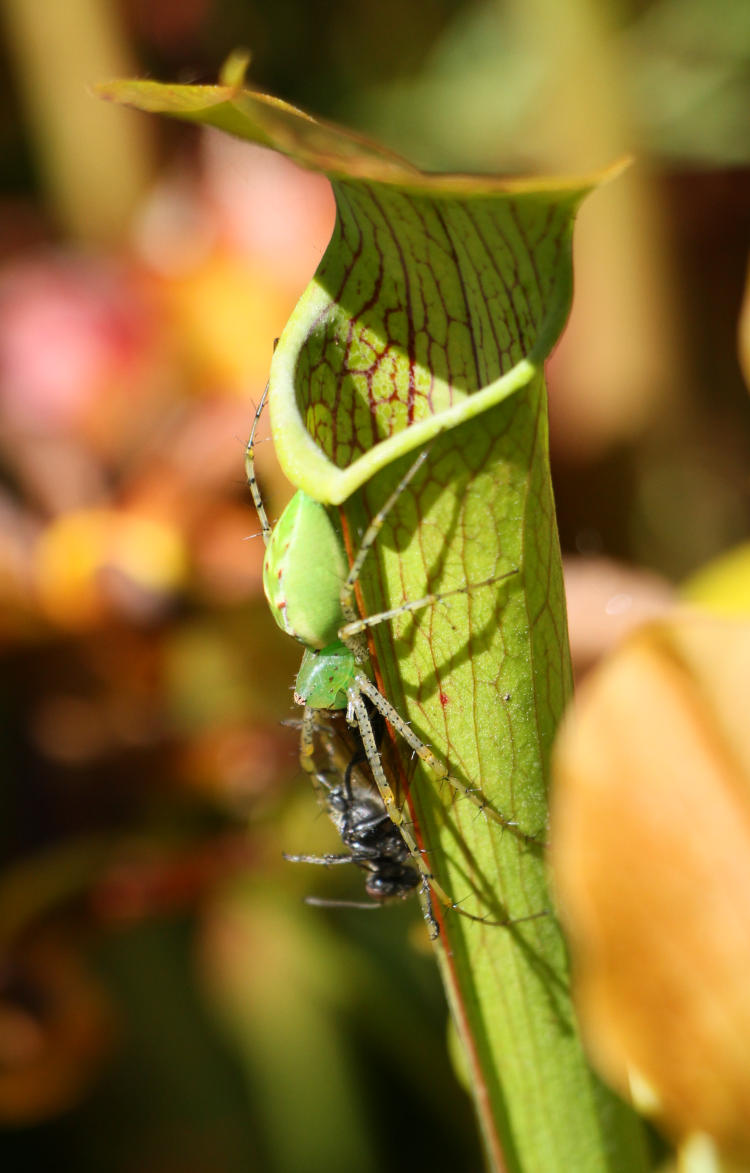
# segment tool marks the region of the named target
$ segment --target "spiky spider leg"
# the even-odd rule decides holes
[[[366,630],[400,615],[416,611],[460,594],[499,582],[518,573],[516,568],[474,584],[469,584],[444,592],[430,593],[417,600],[408,601],[382,612],[363,618],[356,615],[353,603],[354,590],[366,558],[375,543],[388,515],[426,459],[429,450],[425,449],[412,463],[394,490],[372,520],[365,533],[341,592],[341,610],[348,622],[338,632],[338,637],[362,661],[361,642],[357,638]],[[537,842],[536,837],[521,832],[516,823],[503,817],[477,792],[458,780],[423,741],[419,739],[395,709],[363,673],[356,678],[357,685],[393,727],[441,782],[445,782],[502,826],[511,830],[526,841]]]
[[[352,690],[349,697],[350,704],[362,742],[366,758],[387,814],[398,830],[420,874],[419,894],[420,904],[432,940],[439,936],[439,927],[432,908],[431,893],[444,908],[455,912],[472,921],[486,925],[503,927],[544,914],[535,914],[530,918],[507,918],[496,920],[468,912],[450,898],[428,867],[423,853],[419,848],[385,773],[370,717],[360,691]],[[314,719],[314,715],[306,711],[305,718],[311,723]],[[380,699],[386,701],[374,686],[370,685]]]
[[[396,796],[386,776],[368,712],[360,693],[352,691],[349,696],[351,711],[359,731],[366,758],[385,808],[386,813],[401,835],[412,859],[420,872],[419,899],[431,940],[439,937],[439,927],[434,915],[430,894],[430,885],[441,902],[453,903],[434,879],[425,862],[424,858],[396,800]]]
[[[252,498],[261,526],[264,545],[268,546],[272,531],[255,475],[254,446],[256,430],[265,405],[270,384],[267,382],[256,410],[245,452],[245,474]]]
[[[511,831],[525,842],[534,843],[543,842],[535,836],[523,832],[516,822],[505,818],[495,810],[479,792],[470,788],[450,773],[447,766],[434,754],[428,745],[419,739],[410,726],[371,681],[363,674],[359,674],[355,680],[359,689],[432,772],[440,782],[445,782],[454,790],[470,800],[477,808],[503,827]]]
[[[417,611],[431,605],[440,603],[449,598],[493,584],[516,575],[519,571],[515,568],[501,574],[492,576],[479,582],[465,585],[442,592],[431,593],[416,600],[407,601],[387,610],[362,618],[355,618],[338,631],[338,638],[345,643],[365,630],[404,614]]]
[[[369,688],[351,692],[350,699],[362,740],[366,757],[387,813],[398,829],[420,874],[420,903],[432,937],[438,935],[439,929],[432,910],[430,894],[434,894],[441,906],[474,922],[490,926],[505,927],[546,915],[546,910],[523,917],[495,919],[470,913],[452,900],[427,866],[423,852],[419,848],[384,771],[373,730],[370,716],[362,698],[362,691],[375,703],[371,693],[375,693],[381,703],[396,716],[398,723],[405,724],[390,704],[365,676]],[[380,706],[376,705],[389,722],[392,718]]]
[[[363,565],[393,507],[426,460],[429,453],[429,446],[417,456],[384,504],[378,511],[366,530],[341,591],[340,599],[341,609],[347,621],[344,627],[339,631],[338,636],[345,644],[366,629],[406,613],[416,611],[433,604],[439,603],[449,598],[493,584],[518,573],[517,568],[490,577],[477,583],[466,584],[444,592],[429,593],[417,600],[406,602],[388,610],[363,618],[358,616],[354,607],[353,599],[356,583],[360,576]]]

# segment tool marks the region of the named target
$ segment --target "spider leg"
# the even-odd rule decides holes
[[[448,598],[490,585],[517,574],[519,570],[515,569],[479,582],[442,592],[430,593],[417,600],[407,601],[385,611],[349,622],[338,631],[338,638],[344,643],[368,629],[407,613],[415,612],[428,606],[442,602]]]
[[[489,926],[504,927],[546,915],[546,910],[519,918],[507,917],[496,919],[471,913],[452,900],[429,869],[398,804],[393,789],[387,780],[372,729],[369,715],[361,695],[351,695],[350,700],[358,725],[368,762],[388,815],[397,827],[420,874],[419,897],[422,910],[430,932],[431,940],[439,936],[439,927],[433,911],[431,896],[435,897],[444,908],[454,911],[469,920]]]
[[[427,458],[429,448],[425,448],[414,460],[394,490],[372,520],[364,534],[348,575],[341,589],[341,608],[347,623],[356,622],[358,618],[352,602],[355,586],[366,558],[376,541],[379,533],[390,511]]]
[[[254,416],[250,435],[245,452],[245,469],[246,477],[253,501],[261,526],[264,545],[268,547],[272,531],[255,475],[254,454],[254,444],[256,431],[267,397],[269,386],[267,382]]]
[[[360,693],[352,689],[349,695],[349,705],[360,734],[368,764],[388,815],[399,831],[414,862],[420,873],[419,899],[431,939],[439,937],[439,927],[434,915],[430,898],[430,885],[437,893],[441,892],[427,866],[399,805],[392,787],[387,780],[367,709]]]
[[[480,793],[471,789],[451,774],[448,768],[413,731],[410,726],[370,680],[361,672],[355,679],[360,690],[436,776],[441,781],[447,782],[454,790],[468,799],[480,810],[485,811],[489,817],[525,840],[531,842],[539,842],[536,838],[521,831],[516,823],[505,818],[492,808]]]

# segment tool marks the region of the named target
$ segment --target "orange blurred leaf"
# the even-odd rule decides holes
[[[621,1090],[648,1089],[654,1111],[671,1135],[683,1138],[699,1130],[713,1136],[722,1151],[745,1158],[750,1156],[750,903],[750,742],[747,719],[747,683],[750,672],[750,625],[693,614],[642,630],[589,678],[562,729],[556,752],[552,835],[554,872],[577,975],[577,1003],[592,1056],[607,1080]]]

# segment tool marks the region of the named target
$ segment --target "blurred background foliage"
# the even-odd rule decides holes
[[[93,100],[88,85],[124,73],[210,83],[232,47],[252,47],[251,84],[374,134],[424,167],[575,172],[635,151],[637,165],[584,207],[578,232],[576,310],[549,367],[554,477],[569,573],[572,638],[581,670],[632,618],[668,607],[679,582],[747,537],[750,512],[748,405],[741,370],[750,366],[750,320],[740,322],[750,217],[750,7],[742,0],[543,0],[281,1],[215,0],[3,0],[0,88],[0,557],[2,860],[0,875],[0,1162],[14,1170],[51,1160],[64,1173],[295,1171],[481,1167],[469,1105],[444,1056],[445,1010],[416,909],[311,911],[300,903],[305,892],[360,898],[359,877],[285,865],[280,852],[332,850],[332,834],[298,772],[289,692],[299,655],[268,617],[260,589],[261,544],[243,476],[243,447],[276,337],[325,249],[334,216],[328,184],[250,146],[134,115]],[[258,456],[264,492],[276,517],[289,494],[266,443]]]

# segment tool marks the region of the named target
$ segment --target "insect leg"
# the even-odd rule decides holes
[[[284,852],[282,856],[286,862],[315,864],[328,867],[340,864],[350,864],[358,862],[356,858],[350,853],[318,855],[302,854],[292,854]]]

